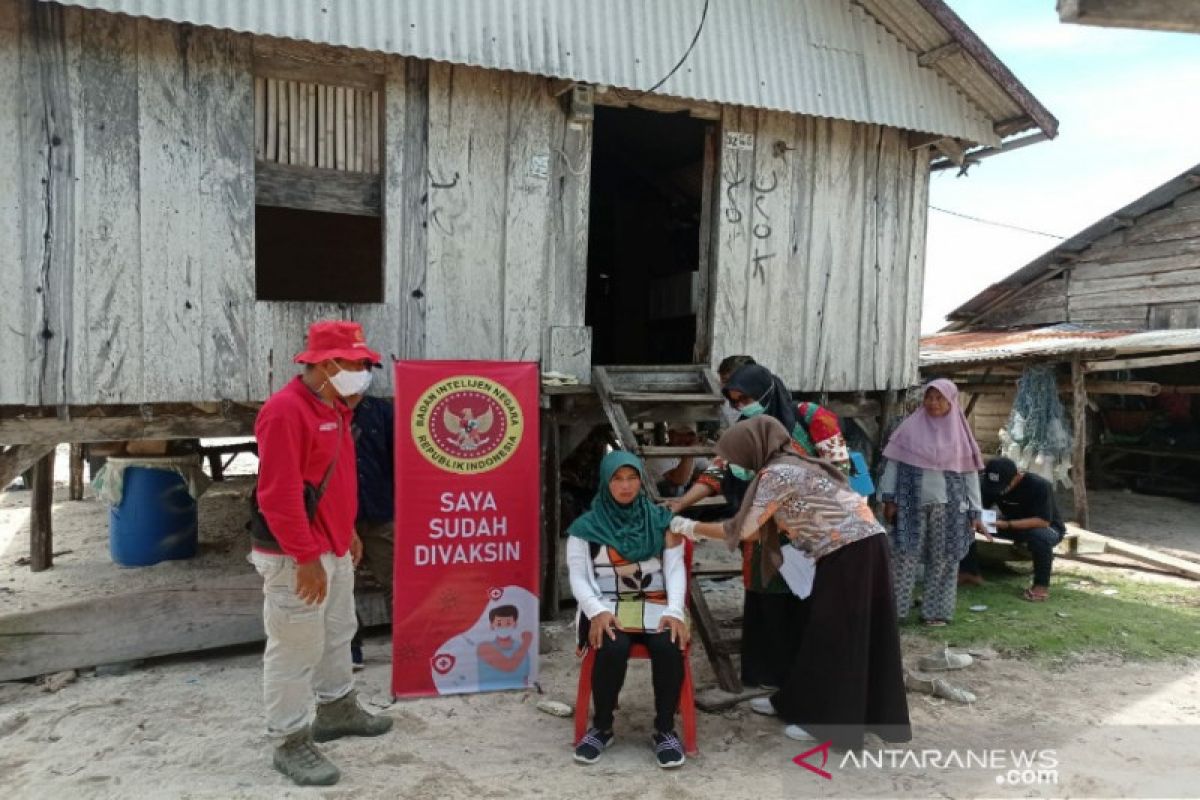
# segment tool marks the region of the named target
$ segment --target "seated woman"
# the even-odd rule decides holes
[[[830,741],[837,747],[861,748],[865,732],[872,731],[888,742],[903,742],[911,739],[886,536],[862,497],[851,489],[844,474],[830,463],[796,454],[789,433],[776,419],[763,415],[733,425],[719,440],[716,451],[731,465],[754,473],[737,516],[724,523],[700,523],[675,517],[671,528],[681,533],[725,540],[733,548],[739,541],[762,540],[760,569],[765,576],[776,576],[784,560],[780,540],[815,560],[815,573],[808,601],[809,622],[800,631],[794,659],[777,693],[751,702],[753,711],[780,716],[787,724],[784,733],[792,739]]]
[[[690,636],[685,619],[686,571],[682,538],[668,533],[671,512],[652,503],[644,490],[645,474],[639,458],[625,451],[612,451],[601,461],[599,487],[588,511],[576,519],[568,529],[567,558],[572,592],[580,609],[579,630],[581,646],[596,649],[592,680],[593,725],[577,744],[574,757],[582,763],[594,763],[613,739],[613,715],[626,673],[631,645],[644,644],[650,654],[656,713],[652,741],[659,767],[676,768],[685,762],[684,748],[673,727],[684,674],[683,654]]]

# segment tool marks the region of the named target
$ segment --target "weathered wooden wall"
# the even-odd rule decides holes
[[[973,326],[997,325],[1006,327],[1059,324],[1067,320],[1067,287],[1069,276],[1065,273],[1057,277],[1045,281],[1022,292],[1017,300],[1000,306],[992,312],[984,315],[972,322]]]
[[[256,302],[253,269],[255,184],[254,57],[261,42],[249,36],[17,0],[0,0],[0,313],[1,405],[111,404],[263,399],[295,373],[290,357],[301,348],[307,324],[321,317],[362,321],[370,341],[389,357],[540,359],[552,324],[574,333],[583,327],[586,231],[587,147],[568,180],[558,152],[573,144],[566,117],[541,78],[379,56],[376,61],[384,79],[385,158],[382,165],[385,303],[365,305]],[[377,389],[390,392],[390,370],[383,370]],[[292,45],[271,42],[274,55]]]
[[[976,439],[985,458],[999,454],[1000,445],[999,432],[1008,420],[1015,397],[1015,382],[1004,393],[985,393],[980,395],[973,408],[969,420]],[[964,393],[959,399],[964,408],[972,401],[973,395]]]
[[[355,318],[386,357],[543,359],[545,367],[587,374],[591,335],[584,326],[592,127],[570,119],[544,78],[285,42],[21,0],[0,0],[0,187],[0,372],[0,405],[78,405],[262,400],[291,377],[307,324],[318,318]],[[870,125],[729,107],[723,109],[712,233],[712,357],[749,351],[800,390],[868,390],[907,386],[915,380],[928,179],[926,147],[910,149],[905,132]],[[320,60],[367,62],[383,84],[382,206],[385,303],[361,304],[256,302],[254,286],[255,60],[266,49],[275,57],[291,48]],[[375,389],[390,393],[390,371],[385,369]]]
[[[1099,239],[1083,252],[1073,266],[1068,283],[1068,319],[1072,322],[1164,328],[1196,327],[1200,322],[1200,191],[1199,187],[1178,197],[1168,206],[1139,217],[1128,227]]]
[[[910,386],[917,377],[917,349],[923,281],[929,156],[925,147],[910,149],[905,132],[883,127],[764,111],[728,108],[723,117],[713,355],[715,361],[734,353],[749,353],[779,374],[794,389],[806,391],[875,390]]]

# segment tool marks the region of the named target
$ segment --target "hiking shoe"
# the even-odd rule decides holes
[[[315,720],[312,726],[312,738],[318,742],[324,742],[347,736],[375,737],[384,734],[392,728],[393,721],[390,717],[373,715],[361,708],[357,701],[357,692],[352,690],[345,696],[329,703],[318,704]]]
[[[608,747],[614,739],[613,731],[603,732],[594,727],[589,729],[576,746],[573,759],[582,763],[591,764],[599,760],[602,751]]]
[[[657,763],[660,768],[669,769],[681,766],[686,760],[683,745],[673,730],[666,732],[655,732],[652,737]]]
[[[968,667],[973,663],[973,659],[970,655],[951,652],[948,648],[943,648],[940,652],[930,655],[921,657],[918,662],[919,669],[924,672],[957,670]]]
[[[308,727],[287,736],[274,752],[273,765],[280,772],[292,780],[295,784],[303,786],[329,786],[337,783],[340,778],[340,772],[336,766],[326,758],[314,744],[310,729]]]
[[[790,724],[784,727],[784,733],[787,738],[798,741],[816,741],[815,737],[799,726],[794,724]]]
[[[750,709],[755,713],[767,716],[775,716],[777,712],[769,697],[757,697],[749,700],[748,704]]]

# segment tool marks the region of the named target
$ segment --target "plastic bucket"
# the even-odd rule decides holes
[[[120,504],[110,507],[109,532],[110,553],[114,562],[123,566],[147,566],[166,560],[190,558],[196,554],[198,543],[198,523],[197,502],[190,496],[186,481],[177,471],[141,466],[127,466],[123,474],[123,492]]]

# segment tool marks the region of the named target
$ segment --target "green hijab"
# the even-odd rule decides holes
[[[602,459],[599,469],[599,486],[588,511],[572,522],[568,529],[569,535],[600,545],[611,547],[628,561],[637,562],[662,554],[665,544],[665,532],[673,515],[671,511],[651,502],[645,490],[646,476],[641,460],[627,451],[616,450],[609,453]],[[637,469],[644,486],[635,500],[627,505],[621,505],[612,496],[609,486],[610,481],[619,468],[628,466]]]

